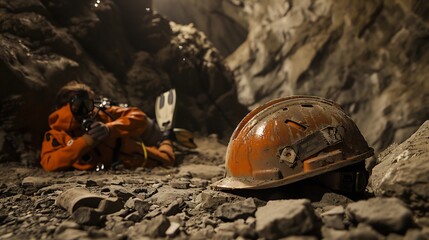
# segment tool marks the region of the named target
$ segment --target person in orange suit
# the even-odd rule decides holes
[[[75,169],[82,170],[99,170],[121,164],[126,168],[165,166],[169,166],[174,164],[175,157],[172,144],[172,132],[165,133],[157,143],[145,143],[140,139],[146,132],[152,132],[154,123],[140,109],[133,107],[108,106],[104,109],[100,108],[94,108],[94,101],[95,95],[92,89],[87,85],[73,81],[61,88],[57,95],[55,105],[56,110],[48,117],[50,130],[45,133],[41,151],[41,165],[47,171],[55,171]]]

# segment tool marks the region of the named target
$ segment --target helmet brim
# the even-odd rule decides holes
[[[318,175],[336,170],[340,168],[354,164],[363,161],[367,158],[373,156],[373,150],[371,147],[368,151],[362,154],[354,156],[332,164],[327,165],[323,167],[312,170],[313,171],[304,172],[287,177],[277,180],[258,180],[250,177],[246,177],[240,178],[236,177],[228,176],[216,182],[211,185],[215,190],[223,190],[246,189],[264,189],[277,187],[289,184]]]

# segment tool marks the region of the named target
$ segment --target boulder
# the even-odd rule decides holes
[[[318,230],[319,220],[316,216],[314,210],[311,205],[309,200],[305,199],[300,199],[298,200],[284,200],[268,201],[266,206],[259,207],[256,212],[256,231],[258,232],[259,236],[268,239],[278,239],[284,237],[295,235],[310,235]]]
[[[170,226],[170,222],[165,216],[161,215],[159,216],[154,218],[150,220],[145,220],[142,222],[136,224],[133,228],[129,229],[129,233],[128,236],[132,239],[139,239],[142,237],[140,236],[145,236],[153,238],[165,237],[166,236],[166,232]]]
[[[273,0],[267,1],[250,0],[239,1],[242,6],[235,15],[245,14],[248,21],[248,34],[246,39],[236,51],[227,57],[226,62],[234,73],[237,84],[239,101],[252,109],[270,100],[293,95],[315,95],[329,98],[340,104],[351,116],[369,143],[376,151],[380,151],[394,142],[402,142],[412,134],[429,116],[426,105],[429,100],[429,81],[427,81],[429,53],[423,50],[427,47],[427,41],[422,38],[429,29],[425,9],[429,8],[429,2],[401,1],[386,1],[380,0],[362,1],[358,0],[346,1],[303,1]]]
[[[346,213],[352,222],[357,223],[364,223],[370,226],[379,232],[384,234],[392,232],[399,233],[404,233],[408,228],[414,224],[411,210],[400,200],[396,198],[372,198],[367,200],[363,200],[347,205],[346,209]]]
[[[214,217],[215,216],[226,221],[233,221],[239,219],[245,219],[255,214],[256,209],[256,205],[253,199],[254,198],[248,198],[246,199],[241,201],[237,201],[232,203],[225,203],[219,206],[214,213]]]
[[[426,121],[411,137],[396,147],[390,148],[379,155],[379,164],[374,167],[370,179],[370,183],[376,196],[393,197],[401,198],[413,211],[419,215],[424,215],[429,216],[429,165],[427,161],[429,157],[429,121]]]

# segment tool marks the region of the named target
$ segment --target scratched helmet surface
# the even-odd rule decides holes
[[[253,110],[240,122],[230,139],[226,155],[226,174],[225,178],[213,184],[214,189],[261,189],[281,186],[357,163],[373,155],[373,149],[369,147],[364,138],[355,124],[339,105],[332,101],[324,98],[312,96],[292,96],[271,101]]]

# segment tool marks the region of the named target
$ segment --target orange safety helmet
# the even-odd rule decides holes
[[[324,98],[312,96],[292,96],[271,101],[253,110],[240,122],[230,139],[226,154],[226,177],[212,185],[216,189],[261,189],[281,186],[360,162],[373,155],[373,149],[369,147],[364,138],[355,124],[339,105],[332,101]]]

